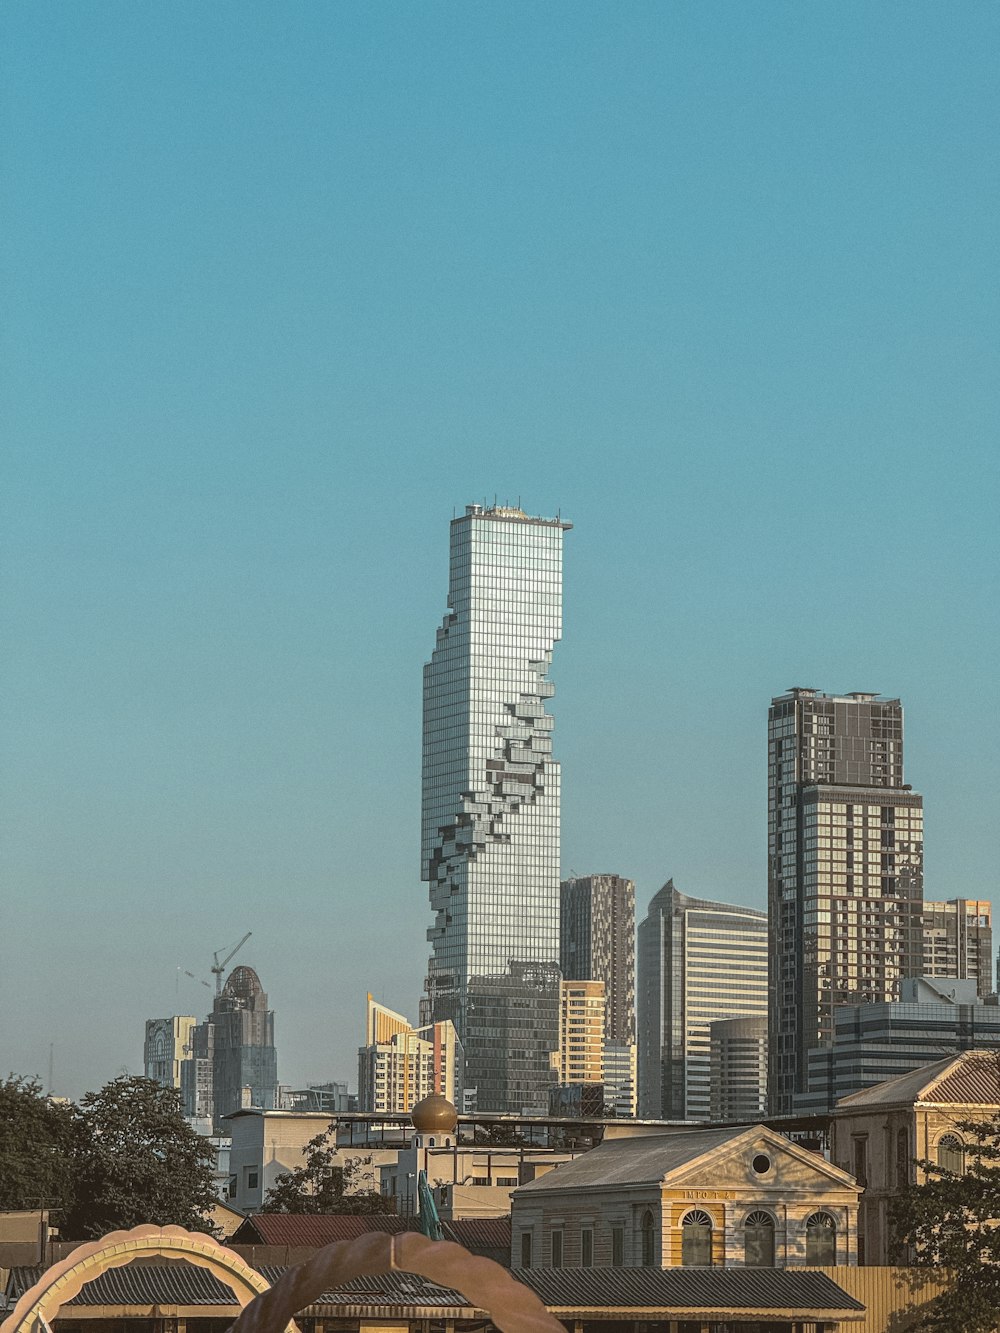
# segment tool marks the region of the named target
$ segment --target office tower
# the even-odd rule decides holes
[[[605,1113],[612,1116],[628,1118],[635,1117],[637,1108],[637,1051],[635,1042],[624,1044],[605,1040],[603,1049]]]
[[[492,1110],[499,1106],[521,1115],[545,1115],[549,1108],[549,1091],[557,1078],[553,1060],[559,1048],[560,973],[556,963],[528,963],[513,961],[503,974],[470,977],[467,988],[465,1049],[472,1047],[477,1053],[475,1085],[470,1080],[468,1055],[466,1061],[466,1106],[472,1111]]]
[[[713,1020],[753,1017],[767,1013],[768,943],[766,914],[747,907],[693,898],[678,891],[671,879],[650,901],[647,917],[638,927],[638,1010],[637,1014],[639,1117],[707,1121],[711,1113],[710,1045]]]
[[[767,1090],[767,1019],[764,1014],[756,1017],[719,1020],[710,1024],[710,1089],[711,1120],[716,1121],[759,1121],[765,1114]]]
[[[480,1044],[467,1020],[473,979],[501,977],[514,964],[555,964],[559,954],[559,764],[552,758],[552,717],[545,708],[555,689],[547,678],[554,645],[561,635],[562,535],[571,525],[558,519],[530,518],[519,509],[473,505],[451,523],[448,609],[430,662],[425,666],[422,790],[422,878],[428,882],[434,922],[427,935],[432,947],[421,1021],[453,1020],[465,1049],[467,1085],[479,1087],[479,1110],[520,1110],[520,1090],[497,1083],[493,1043]]]
[[[982,1001],[973,979],[923,977],[902,979],[899,1002],[841,1005],[835,1010],[833,1043],[810,1051],[808,1096],[799,1099],[804,1112],[824,1114],[832,1110],[840,1098],[917,1069],[950,1054],[977,1049],[992,1050],[1000,1060],[1000,1006]]]
[[[223,1133],[225,1116],[246,1106],[272,1110],[277,1106],[277,1058],[274,1043],[274,1013],[267,1008],[267,996],[255,971],[251,967],[239,966],[232,971],[220,993],[215,997],[212,1012],[205,1021],[192,1029],[190,1059],[182,1065],[182,1087],[186,1115],[202,1120],[209,1105],[214,1133]]]
[[[165,1086],[181,1089],[181,1064],[190,1055],[191,1035],[197,1019],[192,1016],[175,1016],[168,1018],[147,1020],[145,1025],[144,1076]]]
[[[407,1115],[416,1103],[435,1093],[444,1096],[457,1107],[463,1106],[463,1053],[453,1022],[443,1021],[416,1028],[403,1016],[379,1004],[367,995],[365,1044],[359,1050],[359,1107],[360,1111]]]
[[[560,985],[560,1034],[558,1058],[558,1081],[563,1084],[576,1083],[604,1083],[603,1051],[605,1036],[606,995],[604,982],[595,980],[579,980],[567,982],[563,980]]]
[[[938,902],[925,901],[923,908],[923,975],[929,977],[968,979],[975,981],[979,996],[984,997],[993,992],[991,902],[982,900],[965,900],[961,898]]]
[[[772,701],[769,714],[768,897],[772,955],[769,1042],[769,1110],[772,1115],[793,1113],[808,1092],[809,1051],[832,1042],[835,1009],[839,1004],[898,1000],[900,978],[920,975],[923,966],[922,903],[922,798],[903,783],[903,711],[900,701],[866,693],[832,696],[796,687]]]

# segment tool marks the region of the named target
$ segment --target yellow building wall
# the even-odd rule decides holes
[[[948,1282],[938,1271],[900,1267],[848,1267],[838,1266],[816,1270],[824,1272],[845,1291],[866,1306],[866,1313],[863,1321],[850,1324],[851,1333],[903,1333],[914,1326],[922,1308],[947,1288]]]

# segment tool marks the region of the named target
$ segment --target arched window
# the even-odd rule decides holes
[[[938,1141],[937,1150],[937,1165],[944,1170],[958,1174],[964,1173],[965,1165],[965,1157],[964,1146],[960,1138],[952,1134],[946,1134]]]
[[[749,1213],[744,1222],[744,1235],[745,1265],[749,1267],[774,1267],[775,1253],[775,1223],[772,1215],[760,1210]]]
[[[815,1212],[806,1221],[806,1266],[834,1266],[836,1262],[836,1223],[830,1215],[824,1212]]]
[[[654,1267],[655,1238],[654,1227],[654,1219],[651,1211],[647,1209],[641,1220],[641,1266],[646,1267]]]
[[[712,1266],[712,1219],[708,1214],[700,1210],[693,1210],[685,1215],[682,1221],[682,1266]]]

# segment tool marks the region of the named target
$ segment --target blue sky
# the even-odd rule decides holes
[[[448,519],[467,502],[496,496],[575,522],[567,540],[565,636],[554,665],[557,752],[563,763],[563,867],[632,874],[643,904],[670,874],[688,892],[764,904],[765,716],[770,696],[793,684],[899,694],[907,707],[906,778],[926,796],[928,896],[994,896],[997,756],[998,9],[991,3],[354,4],[12,3],[0,12],[2,325],[0,507],[0,863],[5,899],[0,1067],[44,1074],[53,1042],[57,1089],[74,1095],[141,1061],[142,1020],[174,1011],[201,1013],[209,993],[176,968],[207,976],[212,953],[254,930],[241,958],[257,967],[276,1009],[281,1079],[354,1078],[365,990],[415,1015],[430,919],[418,864],[420,678],[445,606]]]

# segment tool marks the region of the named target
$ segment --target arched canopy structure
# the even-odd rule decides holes
[[[232,1251],[206,1234],[191,1232],[179,1227],[158,1227],[146,1225],[127,1231],[112,1232],[98,1241],[84,1244],[46,1271],[37,1283],[22,1296],[11,1314],[0,1327],[0,1333],[36,1333],[52,1323],[62,1305],[73,1298],[90,1281],[106,1271],[129,1264],[133,1259],[152,1256],[182,1260],[207,1270],[231,1287],[242,1310],[260,1294],[270,1289],[267,1280]],[[289,1323],[289,1333],[294,1333],[295,1325]]]

